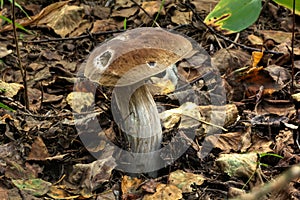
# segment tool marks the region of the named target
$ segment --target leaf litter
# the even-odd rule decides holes
[[[263,54],[256,60],[251,53],[237,47],[229,49],[220,48],[220,43],[227,45],[225,41],[219,41],[195,20],[195,14],[181,3],[177,1],[167,0],[160,11],[161,1],[128,1],[124,0],[100,2],[48,2],[40,0],[42,4],[20,3],[30,15],[31,20],[18,11],[17,22],[35,34],[18,31],[22,46],[21,51],[22,64],[27,66],[30,106],[30,110],[26,110],[22,104],[23,82],[16,62],[15,46],[12,42],[12,24],[6,23],[0,27],[1,37],[0,66],[1,71],[0,94],[1,103],[12,108],[15,112],[1,108],[0,165],[1,180],[0,199],[15,199],[23,197],[34,199],[111,199],[115,198],[128,199],[195,199],[200,198],[223,199],[231,196],[232,191],[245,192],[257,187],[283,172],[286,168],[299,163],[299,117],[295,114],[299,106],[299,81],[295,75],[294,102],[290,97],[292,93],[290,87],[292,79],[290,58],[291,46],[290,42],[291,32],[287,10],[270,4],[268,9],[272,11],[259,18],[259,22],[243,31],[238,42],[257,48],[265,47],[282,53],[281,55]],[[79,81],[80,77],[76,74],[91,50],[100,43],[113,36],[124,27],[124,17],[128,29],[144,26],[151,26],[159,11],[158,24],[165,28],[173,28],[196,39],[211,55],[213,64],[218,68],[222,76],[222,83],[226,90],[227,104],[219,108],[219,114],[213,117],[225,117],[225,127],[209,123],[212,117],[209,110],[214,109],[207,100],[207,92],[200,79],[193,87],[197,92],[197,101],[178,106],[175,97],[188,97],[189,90],[177,91],[172,83],[159,77],[153,77],[155,99],[159,105],[166,105],[160,114],[164,130],[164,146],[172,139],[179,141],[173,144],[191,145],[183,155],[161,171],[156,179],[145,176],[131,177],[116,168],[115,151],[110,142],[122,147],[127,146],[109,111],[110,100],[112,91],[108,88],[99,88],[94,100],[89,93],[90,83],[73,84]],[[102,141],[89,147],[84,147],[78,135],[88,133],[77,133],[74,122],[73,111],[81,111],[94,104],[98,108],[96,113],[86,113],[77,123],[83,127],[92,119],[99,120],[103,129],[97,136]],[[191,1],[198,14],[205,17],[218,1]],[[182,61],[178,67],[178,75],[190,81],[197,80],[199,74],[186,66],[187,62]],[[295,179],[284,192],[277,191],[277,196],[299,197],[299,179]],[[204,139],[214,147],[206,158],[199,156]],[[299,42],[296,36],[295,56],[296,74],[299,70]],[[5,4],[0,14],[10,18],[10,6]],[[189,138],[189,127],[197,127],[195,139]],[[273,153],[283,157],[268,156],[258,160],[257,154]],[[104,156],[97,160],[88,152],[99,152]],[[166,154],[161,158],[173,160]],[[105,31],[113,31],[106,34],[97,34]],[[276,199],[276,194],[271,194],[272,199]],[[219,134],[208,134],[214,132]]]

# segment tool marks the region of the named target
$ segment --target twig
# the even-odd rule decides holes
[[[29,109],[28,89],[27,86],[27,80],[26,65],[24,68],[22,65],[20,54],[20,52],[18,42],[18,38],[16,29],[15,16],[15,0],[12,0],[12,4],[11,2],[12,8],[12,21],[14,37],[15,41],[17,57],[18,61],[19,69],[20,67],[21,75],[23,80],[24,92],[23,96],[26,109]]]
[[[241,33],[237,33],[237,34],[234,40],[235,43],[238,41],[240,34]],[[234,46],[233,42],[232,44],[229,44],[231,45],[226,48],[226,49],[230,49]]]
[[[95,36],[105,35],[110,34],[123,32],[126,30],[111,30],[113,31],[108,31],[95,33],[83,35],[76,37],[60,38],[54,38],[41,40],[25,41],[22,42],[26,43],[40,43],[61,41],[75,40],[84,39],[82,38],[87,38]]]
[[[295,34],[295,0],[293,0],[293,10],[292,25],[293,23],[292,28],[292,33],[291,48],[291,55],[292,71],[292,84],[291,89],[292,87],[292,93],[291,91],[292,95],[294,91],[294,74],[295,72],[294,67],[295,69],[294,62],[294,42],[295,38],[294,40]]]

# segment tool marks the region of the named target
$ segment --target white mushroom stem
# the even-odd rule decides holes
[[[159,149],[161,144],[162,138],[162,133],[159,115],[156,105],[152,96],[146,84],[141,86],[137,88],[133,93],[128,91],[128,88],[121,88],[116,90],[115,95],[116,102],[119,110],[122,117],[122,122],[121,126],[127,137],[130,147],[130,151],[134,153],[147,153],[152,152]],[[151,171],[151,166],[156,167],[154,166],[158,166],[158,162],[160,162],[160,158],[154,158],[158,156],[153,156],[142,156],[139,165],[143,165],[146,171]],[[130,87],[131,91],[134,87]]]

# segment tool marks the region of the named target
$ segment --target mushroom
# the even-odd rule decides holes
[[[138,28],[124,32],[110,40],[103,43],[94,50],[89,57],[86,63],[84,74],[88,79],[101,85],[114,87],[112,102],[112,108],[114,119],[126,135],[130,149],[129,149],[134,158],[129,163],[129,167],[126,168],[127,172],[136,173],[145,173],[157,170],[162,167],[161,160],[156,152],[160,149],[162,138],[162,130],[159,116],[154,99],[149,90],[145,80],[164,71],[170,66],[180,60],[186,55],[193,50],[193,46],[187,38],[179,34],[170,32],[160,28]],[[113,109],[115,105],[118,109]]]

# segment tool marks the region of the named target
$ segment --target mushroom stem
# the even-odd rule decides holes
[[[119,89],[115,93],[115,97],[118,108],[122,118],[121,126],[126,135],[130,147],[130,151],[134,153],[148,153],[153,152],[159,149],[161,144],[162,138],[162,132],[159,115],[155,102],[149,90],[145,84],[140,87],[136,86],[129,89],[132,90],[137,87],[138,87],[133,93],[130,98],[131,92],[128,91],[128,87]],[[140,158],[135,160],[139,163],[131,163],[140,169],[136,170],[139,171],[148,172],[156,170],[155,166],[159,166],[160,159],[157,154],[141,154],[142,156],[137,156]]]

